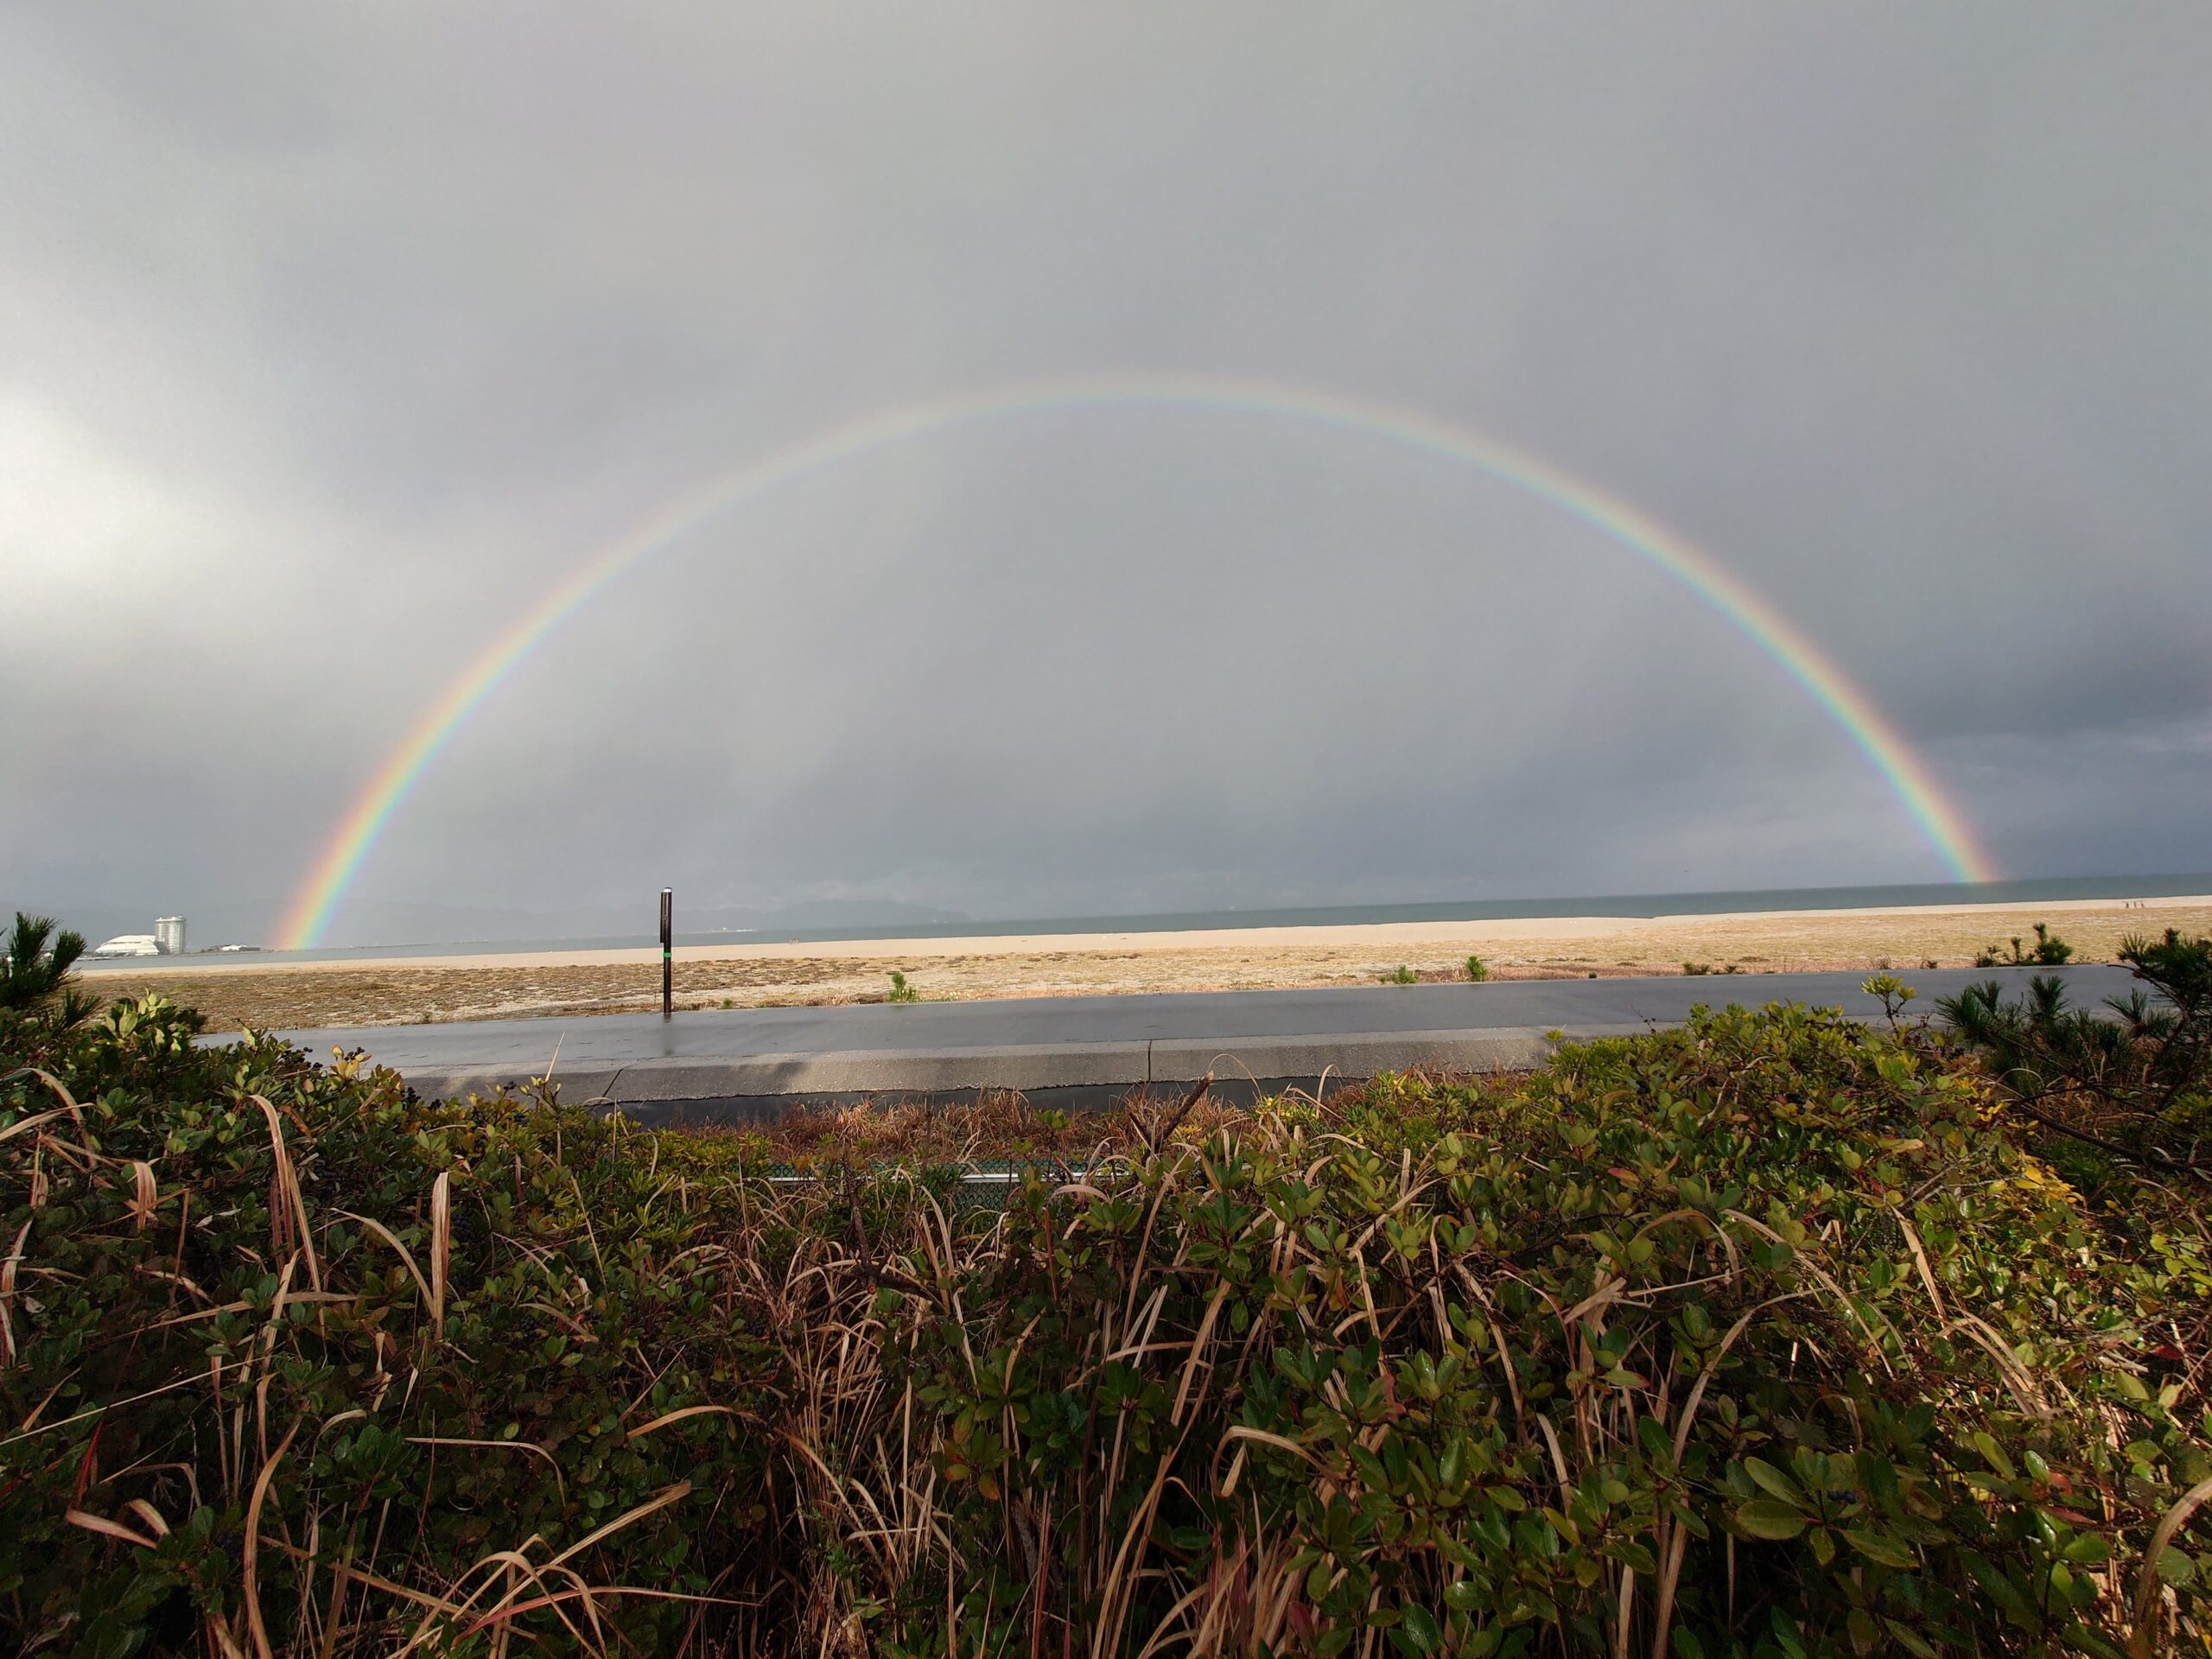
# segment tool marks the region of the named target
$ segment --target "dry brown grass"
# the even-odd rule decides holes
[[[856,1103],[798,1107],[768,1126],[697,1125],[669,1131],[702,1140],[738,1141],[749,1158],[813,1173],[872,1167],[890,1162],[911,1166],[969,1166],[1009,1160],[1036,1160],[1071,1171],[1170,1140],[1180,1145],[1255,1122],[1255,1112],[1212,1094],[1210,1084],[1195,1091],[1133,1091],[1109,1109],[1066,1111],[1037,1107],[1015,1090],[986,1090],[970,1101],[885,1096]]]

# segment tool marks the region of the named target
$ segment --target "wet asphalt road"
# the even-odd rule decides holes
[[[315,1053],[362,1047],[426,1091],[443,1093],[555,1072],[569,1092],[618,1100],[694,1100],[896,1090],[1125,1085],[1241,1072],[1266,1079],[1312,1077],[1326,1065],[1343,1077],[1426,1064],[1471,1070],[1534,1063],[1547,1050],[1546,1033],[1596,1036],[1681,1020],[1694,1005],[1798,1001],[1872,1016],[1879,1005],[1859,988],[1865,975],[1851,973],[1611,978],[702,1011],[659,1014],[552,1017],[423,1026],[332,1028],[285,1033]],[[1914,971],[1899,976],[1921,992],[1916,1010],[1982,979],[2025,984],[2024,969]],[[2124,968],[2086,964],[2060,970],[2077,1001],[2095,1002],[2131,985]]]

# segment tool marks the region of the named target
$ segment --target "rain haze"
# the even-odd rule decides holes
[[[1074,377],[1179,375],[1382,408],[1503,445],[1662,526],[1787,621],[1879,713],[2005,877],[2154,874],[2212,868],[2212,374],[2211,14],[2201,7],[1203,8],[306,9],[29,4],[0,12],[0,899],[105,931],[188,911],[200,933],[270,941],[359,798],[454,683],[572,574],[749,462],[905,406]],[[657,541],[495,681],[393,809],[329,921],[336,942],[584,928],[666,886],[730,912],[899,906],[985,918],[1932,881],[1956,872],[1847,726],[1706,594],[1557,502],[1386,431],[1230,401],[1037,399],[1001,417],[932,425],[780,480]]]

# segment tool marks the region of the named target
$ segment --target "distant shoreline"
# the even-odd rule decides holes
[[[677,944],[683,950],[758,944],[872,946],[927,940],[969,940],[980,946],[1004,938],[1122,937],[1423,923],[1471,925],[1505,920],[1537,924],[1570,918],[1647,920],[1706,917],[1915,911],[1961,906],[1986,908],[2103,900],[2187,903],[2212,890],[2212,873],[2020,879],[1982,884],[1915,883],[1800,888],[1711,890],[1018,918],[984,921],[950,915],[889,918],[865,925],[760,920],[747,927],[700,925],[700,918],[728,911],[714,905],[690,912],[678,893]],[[599,932],[512,932],[410,938],[404,934],[384,944],[283,950],[273,947],[201,949],[183,958],[131,957],[85,964],[94,972],[126,972],[150,961],[216,970],[283,965],[340,967],[373,963],[534,958],[573,962],[595,952],[658,948],[649,912],[636,930],[603,925]],[[121,926],[87,935],[137,930]]]
[[[2146,928],[2159,912],[2212,911],[2212,893],[2013,901],[1647,914],[1497,917],[1480,919],[1290,925],[1108,931],[979,933],[678,944],[674,952],[677,963],[894,960],[940,961],[957,958],[1434,947],[1446,943],[1605,941],[1625,935],[1697,934],[1764,928],[1825,932],[1840,925],[1859,932],[1869,924],[1936,919],[2094,917],[2118,919],[2139,912]],[[248,974],[341,975],[387,970],[478,970],[636,966],[658,963],[658,944],[630,946],[436,951],[418,950],[321,959],[239,954],[122,959],[87,965],[92,973],[146,977]]]

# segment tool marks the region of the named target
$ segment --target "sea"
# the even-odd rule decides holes
[[[688,946],[874,939],[984,938],[1010,935],[1071,935],[1598,916],[1638,918],[1775,911],[1877,908],[1961,904],[2016,904],[2081,899],[2147,899],[2212,893],[2212,873],[2191,875],[2066,877],[1967,884],[1923,884],[1469,899],[1398,904],[1231,909],[1109,915],[973,919],[792,930],[682,931],[680,907],[676,944]],[[642,906],[640,931],[626,935],[484,940],[417,944],[404,940],[313,950],[194,953],[195,967],[377,958],[399,953],[426,957],[639,947],[658,944],[658,912],[654,906]],[[143,967],[144,959],[124,959],[86,969]]]

